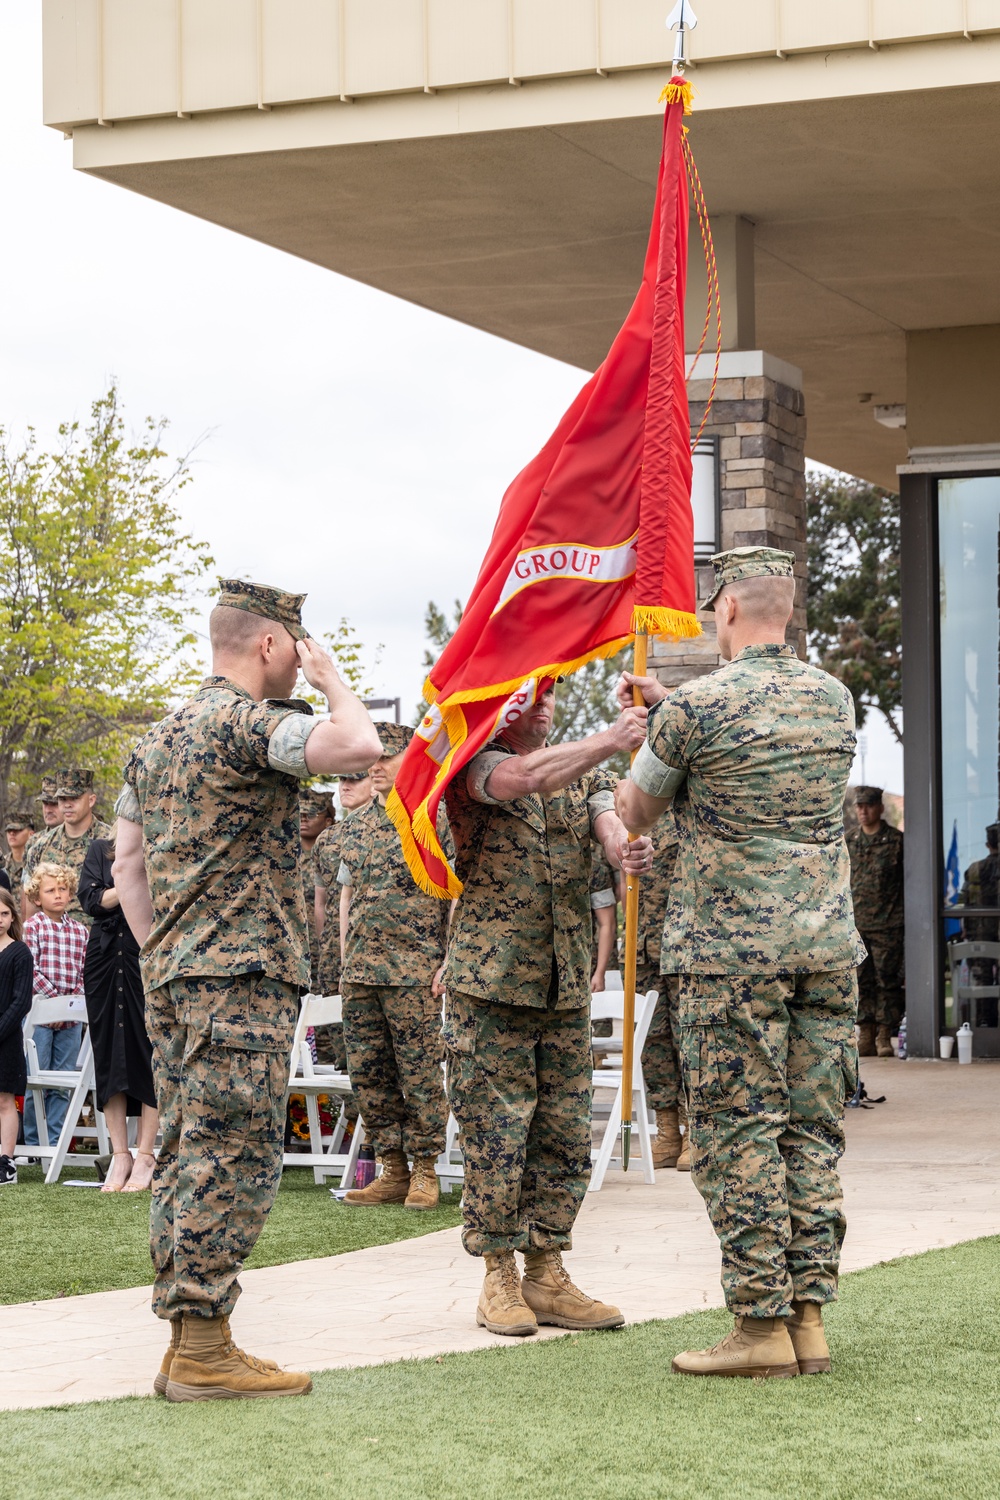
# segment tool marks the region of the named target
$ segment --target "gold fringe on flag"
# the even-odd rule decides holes
[[[437,706],[443,710],[452,705],[467,702],[479,701],[516,692],[526,680],[570,675],[590,661],[612,657],[632,643],[632,638],[630,634],[613,639],[573,659],[538,666],[521,677],[504,682],[489,684],[479,688],[460,691],[439,702]],[[425,685],[425,700],[433,701],[428,695]]]
[[[702,627],[695,615],[665,607],[635,605],[633,609],[632,620],[632,628],[635,633],[667,637],[675,640],[698,637],[702,634]]]
[[[680,102],[683,106],[683,114],[687,116],[692,114],[693,85],[687,80],[673,80],[664,87],[659,97],[658,103],[674,104]]]
[[[407,811],[394,788],[386,799],[386,811],[399,835],[404,856],[411,874],[417,886],[428,895],[441,899],[456,899],[463,890],[462,884],[449,868],[447,887],[440,886],[428,873],[420,856]],[[426,820],[426,809],[423,814]]]

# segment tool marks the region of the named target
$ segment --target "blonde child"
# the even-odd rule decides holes
[[[24,885],[26,899],[40,909],[25,923],[24,938],[34,961],[33,994],[48,997],[80,995],[82,1008],[84,963],[89,933],[84,925],[65,914],[76,894],[77,874],[70,866],[43,861],[34,868]],[[68,1072],[76,1067],[82,1035],[82,1023],[60,1022],[36,1026],[33,1034],[40,1068]],[[50,1089],[44,1097],[49,1143],[54,1144],[62,1127],[68,1103],[68,1092]],[[25,1100],[24,1131],[26,1145],[39,1144],[33,1096]]]

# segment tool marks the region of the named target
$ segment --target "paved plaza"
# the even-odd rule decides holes
[[[843,1269],[848,1270],[1000,1232],[1000,1064],[871,1060],[861,1070],[870,1095],[887,1094],[886,1104],[847,1113],[848,1149],[842,1168],[849,1222]],[[473,1318],[482,1276],[482,1263],[464,1255],[457,1228],[386,1246],[247,1272],[233,1327],[241,1346],[293,1368],[316,1370],[432,1356],[500,1344],[516,1354],[536,1341],[499,1339],[476,1326]],[[570,1269],[583,1288],[622,1307],[630,1323],[721,1305],[718,1250],[697,1191],[687,1174],[659,1171],[654,1187],[612,1166],[602,1191],[588,1196],[578,1222]],[[11,1354],[0,1373],[0,1409],[65,1404],[148,1392],[166,1342],[166,1329],[150,1315],[147,1287],[0,1308],[0,1345]],[[359,1212],[330,1201],[330,1214]],[[539,1338],[566,1336],[560,1330],[546,1329]]]

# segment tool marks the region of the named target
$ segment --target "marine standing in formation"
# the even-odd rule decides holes
[[[835,1299],[845,1223],[837,1164],[843,1151],[843,1110],[856,1085],[857,966],[864,954],[853,920],[841,808],[856,743],[851,694],[832,676],[799,660],[784,638],[794,599],[793,554],[768,548],[741,548],[715,556],[715,589],[704,607],[714,606],[720,651],[728,665],[669,694],[654,678],[638,679],[649,713],[648,738],[618,794],[619,812],[632,832],[645,832],[673,804],[680,840],[660,964],[678,976],[678,1037],[691,1140],[692,1172],[721,1244],[725,1297],[736,1326],[716,1347],[676,1356],[673,1370],[694,1375],[784,1377],[830,1369],[821,1306]],[[633,678],[626,676],[620,690],[628,702]]]
[[[855,797],[859,828],[847,838],[850,863],[854,919],[868,953],[859,971],[859,1056],[892,1057],[891,1036],[897,1033],[904,1008],[902,981],[904,963],[903,834],[885,821],[882,788],[862,785],[856,789]]]
[[[35,818],[29,805],[9,810],[5,823],[5,835],[9,852],[4,864],[18,913],[22,911],[23,901],[24,861],[27,846],[34,836]]]
[[[652,1153],[653,1166],[690,1171],[690,1136],[686,1133],[687,1120],[681,1085],[681,1075],[677,1041],[678,975],[661,972],[662,941],[670,892],[677,862],[678,838],[673,810],[663,814],[653,829],[654,857],[652,871],[640,881],[637,945],[636,995],[659,992],[641,1061],[648,1105],[655,1111],[657,1130]]]
[[[31,840],[25,852],[23,875],[25,881],[43,860],[72,868],[79,880],[88,850],[95,839],[111,838],[114,834],[111,826],[95,817],[96,796],[93,789],[93,771],[85,769],[60,770],[55,779],[55,791],[60,821]],[[66,915],[90,928],[93,919],[83,910],[75,887]]]
[[[317,994],[321,993],[318,987],[320,948],[316,917],[314,863],[315,846],[319,837],[328,830],[333,820],[333,809],[330,794],[302,787],[299,797],[299,821],[300,845],[299,868],[308,927],[310,958],[310,992]]]
[[[343,951],[341,990],[348,1069],[361,1116],[383,1171],[366,1187],[347,1191],[344,1202],[354,1207],[402,1202],[406,1208],[424,1210],[436,1208],[440,1194],[435,1162],[445,1148],[448,1112],[442,1067],[440,970],[446,956],[450,905],[420,890],[409,871],[398,834],[384,807],[413,731],[409,726],[381,723],[377,727],[384,753],[371,770],[375,800],[351,817],[342,834],[339,879],[342,890],[340,916]],[[454,850],[444,817],[439,819],[438,836],[449,860]]]
[[[469,1254],[486,1257],[486,1274],[476,1320],[495,1334],[528,1335],[542,1322],[575,1329],[616,1327],[625,1321],[617,1308],[597,1302],[575,1287],[562,1263],[589,1180],[591,1161],[591,835],[597,838],[613,866],[648,872],[652,857],[649,839],[630,845],[613,807],[614,775],[596,768],[613,753],[634,749],[644,738],[645,709],[627,709],[611,728],[580,741],[547,746],[556,696],[551,687],[452,781],[445,796],[463,891],[454,916],[449,947],[444,1031],[450,1104],[461,1127],[464,1158],[463,1243]],[[515,1263],[515,1250],[524,1252],[524,1280]]]
[[[298,863],[300,779],[367,767],[380,751],[377,735],[363,706],[342,683],[330,658],[308,638],[300,622],[303,596],[237,580],[220,581],[222,592],[210,619],[214,671],[192,700],[148,731],[131,755],[116,808],[118,826],[114,877],[126,920],[139,943],[162,1134],[153,1187],[150,1246],[155,1269],[153,1310],[171,1325],[171,1343],[154,1386],[174,1401],[303,1394],[311,1389],[310,1378],[245,1355],[231,1340],[228,1319],[239,1293],[238,1274],[263,1227],[280,1180],[290,1048],[302,993],[309,981],[306,915]],[[290,699],[300,666],[308,682],[328,697],[330,719],[319,722],[306,703]]]

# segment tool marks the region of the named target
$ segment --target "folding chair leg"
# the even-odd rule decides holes
[[[79,1081],[70,1096],[63,1125],[44,1180],[49,1185],[57,1182],[66,1160],[73,1137],[78,1128],[83,1106],[89,1091],[94,1087],[92,1059],[89,1066],[85,1066]]]
[[[354,1183],[355,1173],[361,1147],[365,1138],[364,1124],[359,1116],[356,1120],[350,1148],[341,1177],[341,1189],[350,1189]]]
[[[601,1189],[603,1182],[621,1126],[622,1110],[622,1088],[620,1084],[616,1091],[611,1112],[599,1150],[593,1164],[589,1191],[596,1192]]]
[[[649,1113],[645,1094],[644,1081],[639,1067],[633,1097],[633,1117],[637,1122],[644,1181],[648,1184],[655,1184],[655,1170],[653,1164]]]

